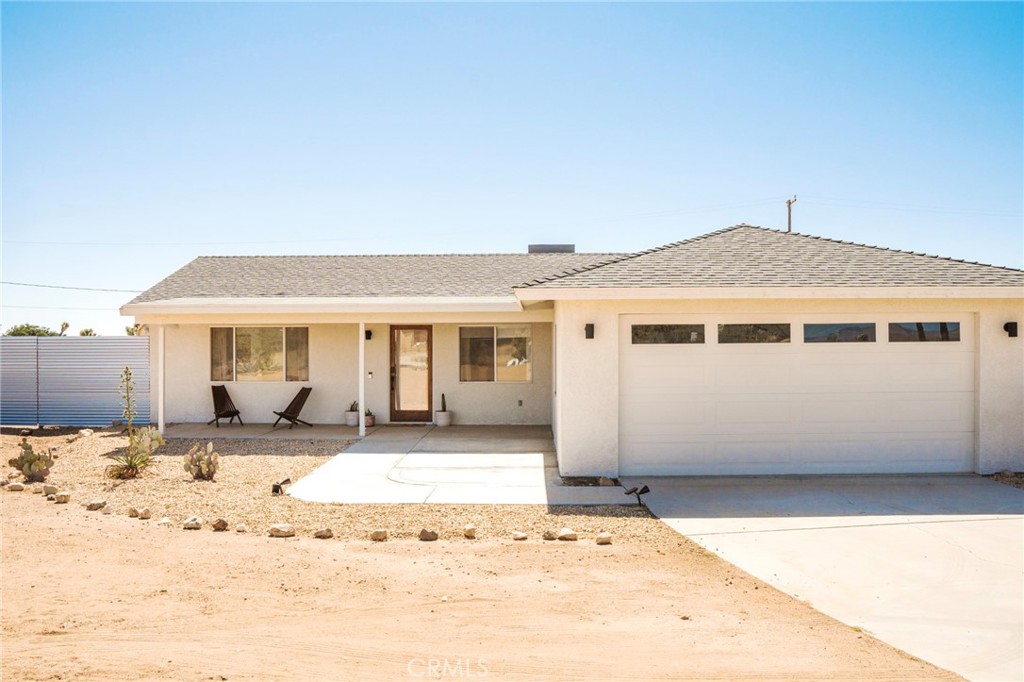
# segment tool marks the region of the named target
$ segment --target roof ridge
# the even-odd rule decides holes
[[[427,253],[405,254],[293,254],[271,255],[262,254],[258,255],[211,255],[197,256],[192,260],[235,259],[273,259],[296,258],[332,259],[343,258],[394,258],[461,257],[472,258],[505,256],[526,257],[574,257],[597,256],[614,256],[629,255],[610,251],[608,252],[532,253],[519,252],[491,253]]]
[[[516,288],[537,286],[549,282],[567,278],[585,272],[589,272],[605,266],[626,261],[635,258],[674,247],[695,242],[744,227],[752,227],[756,229],[764,229],[742,223],[736,225],[720,229],[712,232],[667,244],[642,251],[626,254],[619,258],[600,262],[587,267],[573,270],[535,280],[512,287]]]

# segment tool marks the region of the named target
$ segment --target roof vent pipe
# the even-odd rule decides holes
[[[528,247],[528,253],[575,253],[575,244],[530,244]]]

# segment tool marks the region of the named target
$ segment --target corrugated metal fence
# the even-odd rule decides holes
[[[113,420],[121,418],[123,409],[120,393],[120,376],[125,366],[133,371],[138,423],[144,424],[150,421],[149,337],[0,337],[0,423],[7,425],[72,425],[90,426],[109,425]]]

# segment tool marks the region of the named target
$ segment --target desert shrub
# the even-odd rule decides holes
[[[121,375],[121,389],[123,413],[128,433],[129,443],[127,447],[110,456],[115,463],[107,467],[106,474],[112,478],[129,479],[137,477],[147,467],[151,464],[154,452],[165,443],[158,429],[148,426],[138,430],[134,426],[134,419],[137,414],[134,396],[134,382],[131,369],[126,366]]]
[[[194,445],[184,457],[184,470],[191,474],[195,480],[213,480],[219,466],[219,454],[214,451],[212,441],[204,448],[198,443]]]
[[[49,453],[35,453],[32,447],[24,437],[20,443],[21,452],[18,457],[9,460],[9,465],[20,471],[29,482],[43,482],[50,471],[54,461]]]

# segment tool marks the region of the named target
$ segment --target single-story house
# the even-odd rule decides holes
[[[126,304],[121,311],[147,326],[152,337],[152,402],[158,422],[206,422],[212,415],[211,385],[225,384],[247,420],[270,421],[303,385],[314,388],[302,416],[311,422],[337,425],[353,400],[375,412],[378,423],[430,422],[443,394],[457,424],[551,424],[561,473],[574,476],[942,472],[987,472],[1024,468],[1024,312],[1024,271],[740,225],[636,254],[582,254],[567,247],[531,248],[531,253],[482,255],[200,257]]]

